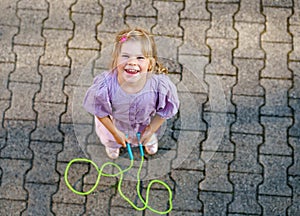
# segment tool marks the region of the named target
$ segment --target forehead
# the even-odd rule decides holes
[[[140,41],[136,40],[129,40],[125,42],[124,42],[121,47],[121,53],[127,53],[137,55],[143,54],[142,49],[142,45]]]

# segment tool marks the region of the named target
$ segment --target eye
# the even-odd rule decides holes
[[[129,58],[129,56],[124,54],[125,55],[121,55],[122,58]]]
[[[144,56],[138,56],[137,59],[142,60],[146,59],[145,58]]]

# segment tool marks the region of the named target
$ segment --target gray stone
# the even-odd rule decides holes
[[[287,21],[288,17],[292,14],[292,10],[289,8],[278,8],[274,7],[270,8],[268,7],[264,7],[263,9],[263,13],[266,17],[266,31],[262,36],[261,40],[263,41],[276,42],[280,42],[291,43],[291,36],[288,32],[287,26]]]
[[[235,58],[234,61],[234,65],[236,65],[238,69],[238,73],[237,84],[233,87],[233,91],[232,89],[234,95],[240,95],[259,96],[264,96],[264,90],[260,84],[259,77],[260,79],[260,72],[261,70],[264,66],[264,62],[261,60],[245,59],[241,59]],[[251,76],[248,75],[251,74]]]
[[[183,9],[183,2],[176,2],[158,1],[154,1],[153,6],[157,9],[158,13],[157,18],[157,25],[153,28],[153,32],[154,34],[170,36],[178,36],[176,37],[182,36],[182,29],[178,26],[179,20],[179,11]]]
[[[27,174],[26,178],[26,182],[30,182],[48,184],[54,184],[58,182],[59,178],[58,174],[55,170],[56,159],[56,155],[62,150],[62,145],[61,143],[37,142],[31,142],[30,144],[30,148],[32,149],[34,156],[33,161],[32,168]]]
[[[54,215],[51,210],[51,195],[56,191],[57,187],[56,185],[39,184],[31,183],[26,183],[25,187],[26,189],[29,193],[28,200],[28,204],[27,208],[24,212],[25,215]]]
[[[208,3],[208,10],[211,12],[212,16],[211,27],[208,31],[207,33],[207,37],[212,38],[217,38],[236,39],[237,37],[237,33],[233,28],[233,17],[234,13],[236,13],[238,9],[238,4],[226,4]]]
[[[262,166],[257,162],[258,160],[258,154],[257,156],[258,147],[263,141],[263,140],[262,136],[253,135],[247,134],[237,134],[233,133],[231,136],[232,141],[235,143],[235,156],[234,160],[230,165],[230,170],[236,172],[258,173],[262,173]]]
[[[174,209],[184,211],[188,210],[196,212],[200,212],[202,208],[202,204],[201,203],[199,199],[198,201],[198,187],[199,183],[203,178],[203,174],[202,172],[192,171],[188,171],[176,170],[172,172],[172,179],[176,182],[175,191],[175,196],[173,201]]]
[[[229,212],[236,213],[238,213],[250,215],[261,215],[262,213],[262,208],[258,202],[257,200],[257,196],[256,191],[258,184],[262,182],[263,180],[262,176],[257,174],[241,173],[231,173],[230,175],[230,179],[233,183],[235,187],[235,194],[233,202],[229,204]]]
[[[261,122],[264,127],[265,133],[265,138],[264,142],[260,147],[260,153],[267,154],[272,154],[289,156],[292,154],[292,150],[288,143],[288,140],[286,139],[287,135],[288,128],[292,125],[292,119],[290,118],[283,118],[265,117],[261,117]]]
[[[246,22],[256,23],[260,23],[264,24],[265,20],[265,19],[262,13],[261,12],[261,1],[259,0],[254,0],[250,1],[244,0],[240,0],[240,7],[238,12],[237,13],[234,17],[235,21]]]
[[[202,215],[214,215],[225,216],[227,211],[227,206],[230,202],[232,198],[232,194],[227,193],[209,192],[204,191],[200,191],[200,200],[203,202],[204,206],[204,211],[203,209],[204,214]]]
[[[261,84],[265,89],[265,103],[263,107],[261,109],[261,114],[263,115],[267,115],[284,117],[288,117],[292,116],[291,109],[288,105],[288,100],[287,93],[288,89],[290,89],[292,84],[290,80],[268,79],[263,79],[261,80]],[[279,85],[282,88],[278,88]]]
[[[270,199],[272,196],[290,196],[292,195],[292,191],[288,184],[287,179],[287,169],[292,163],[292,158],[290,157],[270,155],[260,155],[259,157],[259,161],[264,167],[264,179],[263,184],[259,186],[259,193],[262,197],[262,195],[267,195]],[[270,207],[268,203],[267,205]]]
[[[70,15],[69,10],[71,6],[72,5],[77,1],[75,0],[67,0],[63,1],[51,0],[47,0],[49,3],[49,18],[45,21],[44,26],[45,28],[52,29],[65,29],[72,30],[73,28],[74,27],[69,15]]]

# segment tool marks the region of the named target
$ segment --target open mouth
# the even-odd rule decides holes
[[[140,70],[130,69],[125,69],[125,72],[132,75],[137,74],[139,71]]]

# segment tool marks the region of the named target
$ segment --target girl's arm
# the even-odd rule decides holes
[[[155,116],[152,120],[150,124],[146,127],[142,133],[142,135],[141,140],[142,144],[146,144],[150,139],[154,132],[155,133],[165,121],[166,120],[158,115],[155,115]]]
[[[118,144],[123,145],[121,146],[126,147],[126,142],[128,142],[128,138],[126,138],[125,134],[118,130],[113,123],[110,117],[108,116],[101,118],[97,116],[96,116],[99,121],[104,125],[113,136]]]

